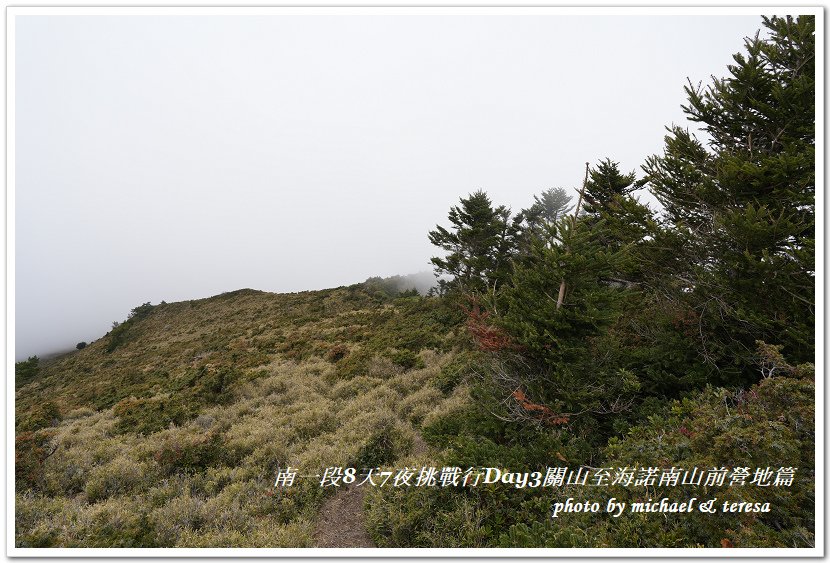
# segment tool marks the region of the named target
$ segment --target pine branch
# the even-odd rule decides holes
[[[576,223],[586,188],[589,174],[589,163],[586,161],[586,167],[585,176],[582,189],[579,192],[579,198],[572,217],[572,227],[570,235],[572,237],[576,228],[577,223]],[[560,309],[563,303],[566,289],[566,283],[564,275],[560,285],[556,308],[556,311]]]

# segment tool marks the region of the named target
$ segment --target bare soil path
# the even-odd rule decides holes
[[[359,548],[376,547],[366,531],[363,504],[366,486],[357,486],[353,484],[349,487],[344,487],[323,503],[314,533],[315,543],[317,547]],[[413,445],[413,453],[419,455],[427,453],[428,447],[419,434],[416,434]]]
[[[333,496],[326,500],[321,509],[314,535],[316,546],[325,548],[332,547],[351,548],[376,547],[366,531],[363,510],[363,501],[365,493],[365,486],[360,487],[352,485],[339,491]]]

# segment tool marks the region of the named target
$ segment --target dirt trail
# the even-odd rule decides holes
[[[363,503],[366,487],[353,485],[342,488],[333,496],[326,500],[321,508],[319,518],[315,528],[314,536],[316,546],[326,548],[332,547],[347,548],[353,548],[376,547],[366,531],[363,509]],[[419,434],[416,434],[413,443],[413,453],[419,455],[427,453],[428,447]]]
[[[339,491],[332,497],[326,500],[321,509],[314,535],[316,546],[325,548],[330,547],[352,548],[357,547],[375,547],[365,528],[365,523],[363,511],[363,501],[366,488],[353,485]]]
[[[412,453],[415,455],[420,456],[427,453],[428,449],[428,446],[419,433],[416,433],[413,442],[413,449]]]

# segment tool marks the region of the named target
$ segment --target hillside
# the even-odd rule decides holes
[[[320,473],[327,466],[371,467],[382,463],[403,462],[414,449],[425,455],[418,429],[424,421],[462,406],[468,391],[463,387],[439,389],[433,384],[453,357],[460,338],[453,327],[457,319],[438,299],[414,296],[394,298],[361,285],[322,291],[280,295],[245,289],[203,300],[138,307],[129,319],[83,350],[39,364],[36,374],[16,386],[17,461],[16,544],[21,547],[186,546],[311,546],[319,543],[314,537],[320,509],[332,489],[321,489],[316,478],[299,477],[291,488],[274,489],[277,468],[298,468],[300,476]]]

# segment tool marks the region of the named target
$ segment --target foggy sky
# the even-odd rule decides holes
[[[638,170],[648,155],[661,152],[666,125],[686,122],[680,108],[686,78],[707,83],[710,75],[723,76],[733,53],[741,51],[743,39],[761,27],[760,16],[329,16],[20,16],[16,17],[15,355],[18,360],[99,338],[140,303],[194,299],[246,287],[278,292],[325,288],[429,269],[429,258],[437,253],[426,236],[460,198],[482,187],[495,202],[520,210],[545,188],[579,186],[586,162],[611,157],[626,171]]]

